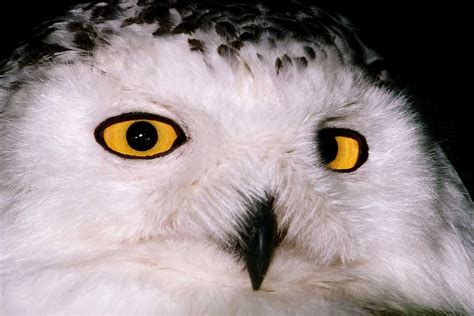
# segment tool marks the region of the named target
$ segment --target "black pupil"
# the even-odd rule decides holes
[[[335,159],[337,155],[338,151],[338,145],[334,134],[330,132],[324,130],[322,131],[321,131],[318,137],[318,150],[323,163],[329,163]]]
[[[139,121],[132,124],[128,129],[126,134],[126,138],[129,146],[135,150],[140,151],[145,151],[149,150],[155,146],[158,140],[158,134],[156,129],[151,123],[144,121]]]

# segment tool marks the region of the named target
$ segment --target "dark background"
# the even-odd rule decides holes
[[[468,86],[470,80],[467,67],[473,59],[469,41],[474,37],[468,32],[467,21],[468,9],[466,5],[429,2],[429,6],[406,1],[348,2],[326,0],[319,3],[329,11],[341,13],[347,17],[358,27],[363,41],[383,55],[390,66],[400,78],[400,84],[413,95],[416,103],[420,105],[423,115],[430,123],[430,129],[446,151],[450,160],[455,166],[473,197],[474,188],[472,151],[473,147],[473,123],[469,111],[472,106],[473,87]],[[5,56],[22,40],[27,38],[32,28],[41,22],[61,14],[71,4],[79,2],[71,0],[55,1],[44,0],[35,2],[18,1],[2,3],[0,14],[0,59]]]

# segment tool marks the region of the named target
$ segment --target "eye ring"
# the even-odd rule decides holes
[[[355,171],[367,161],[369,154],[369,148],[366,140],[364,136],[358,132],[350,129],[340,128],[326,128],[319,131],[317,138],[318,151],[322,161],[330,171],[346,173]]]
[[[155,114],[139,112],[131,112],[108,118],[97,126],[94,132],[94,136],[97,142],[107,151],[122,158],[133,159],[152,159],[164,156],[172,152],[186,141],[187,138],[181,127],[171,119]],[[108,131],[115,128],[121,124],[125,125],[119,129],[123,129],[125,133],[119,133],[119,138],[123,138],[122,143],[127,142],[127,130],[135,123],[140,123],[149,121],[150,125],[161,127],[171,135],[165,135],[167,139],[167,143],[163,146],[159,147],[158,140],[154,149],[150,151],[146,150],[141,151],[141,149],[136,150],[127,144],[130,148],[126,150],[122,151],[110,141],[108,139]]]

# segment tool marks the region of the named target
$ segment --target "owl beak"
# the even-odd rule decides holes
[[[270,264],[274,250],[277,245],[278,235],[278,225],[274,214],[273,207],[274,197],[267,197],[263,200],[259,200],[250,205],[249,213],[249,217],[246,222],[246,226],[242,232],[241,238],[244,243],[241,253],[244,257],[251,282],[253,290],[257,291],[260,287],[263,281]]]

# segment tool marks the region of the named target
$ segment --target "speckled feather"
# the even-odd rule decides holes
[[[21,69],[51,61],[67,63],[92,54],[97,46],[107,45],[108,37],[117,36],[126,29],[146,25],[149,33],[155,37],[182,34],[189,35],[188,42],[192,51],[208,53],[205,41],[195,37],[196,32],[213,32],[221,38],[222,42],[217,51],[222,56],[230,59],[232,55],[238,55],[238,51],[247,43],[269,43],[274,46],[289,40],[300,42],[305,54],[300,56],[290,56],[285,54],[275,60],[275,68],[278,73],[283,66],[306,67],[317,54],[336,54],[341,62],[360,67],[371,77],[382,82],[390,82],[390,78],[386,75],[382,78],[380,74],[385,71],[382,58],[361,43],[349,22],[341,16],[331,15],[324,11],[303,1],[251,1],[235,3],[231,1],[137,1],[137,3],[116,1],[103,2],[99,1],[77,6],[64,18],[46,23],[37,33],[30,42],[18,48],[4,67],[4,74],[0,82],[5,89],[20,85],[22,80]]]

